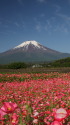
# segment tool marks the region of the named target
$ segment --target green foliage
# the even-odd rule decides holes
[[[48,67],[50,65],[52,67],[70,67],[70,57],[62,59],[61,59],[48,64]]]
[[[51,62],[45,62],[41,63],[43,62],[37,63],[38,62],[34,63],[29,63],[19,62],[15,62],[7,64],[0,64],[0,69],[16,69],[29,68],[30,66],[30,68],[34,65],[41,65],[43,69],[45,67],[51,68],[53,67],[57,68],[55,67],[70,67],[70,57],[68,57],[63,59],[53,61]],[[41,68],[40,66],[39,70]],[[37,68],[36,66],[35,69]]]
[[[28,65],[22,62],[13,62],[15,63],[8,64],[7,68],[8,67],[10,69],[15,69],[26,68],[27,66]]]

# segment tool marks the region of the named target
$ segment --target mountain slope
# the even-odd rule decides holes
[[[68,57],[70,57],[70,54],[64,53],[59,52],[46,47],[35,41],[28,41],[21,43],[21,44],[5,52],[1,53],[0,54],[0,64],[4,64],[7,63],[20,61],[23,62],[39,62],[50,61],[63,58]]]

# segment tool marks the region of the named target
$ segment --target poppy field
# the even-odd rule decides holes
[[[4,73],[0,74],[0,125],[70,125],[70,73],[64,73],[53,72],[49,73],[29,73],[31,74],[25,73],[16,73],[18,74]]]

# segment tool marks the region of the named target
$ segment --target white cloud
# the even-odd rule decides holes
[[[66,25],[70,26],[70,16],[69,16],[62,14],[58,13],[57,16],[59,16],[62,20],[63,18],[63,20],[66,24]]]
[[[37,20],[39,19],[35,17],[34,20],[35,24],[35,28],[39,33],[42,29],[42,26],[40,21]]]
[[[45,17],[45,14],[43,12],[40,16],[41,18]]]
[[[13,23],[18,27],[20,26],[17,22]]]
[[[57,15],[62,18],[68,21],[70,21],[70,17],[66,15],[59,13]]]
[[[14,22],[14,25],[18,28],[24,28],[25,27],[25,23],[23,22]]]
[[[53,31],[55,32],[59,32],[67,34],[69,33],[69,30],[65,23],[61,24],[59,24],[54,27]]]
[[[66,34],[70,33],[69,32],[69,28],[67,24],[66,26],[66,22],[60,23],[61,22],[57,23],[55,22],[57,21],[53,16],[52,18],[47,20],[45,24],[44,29],[49,35],[50,32],[50,34],[54,32],[61,32],[62,34],[62,32]]]
[[[70,27],[70,16],[69,16],[65,14],[59,13],[55,14],[63,21],[63,24],[61,26],[62,31],[66,33],[68,33],[70,30],[69,31]],[[63,27],[63,25],[64,25],[64,26]]]
[[[52,29],[52,24],[51,20],[47,20],[45,25],[44,28],[46,31],[51,31]]]
[[[55,9],[55,13],[56,13],[60,12],[61,8],[59,5],[54,4],[53,6],[54,6],[56,10]]]
[[[39,33],[41,30],[41,25],[39,24],[37,24],[35,28]]]
[[[69,31],[67,27],[65,26],[67,25],[62,24],[64,25],[61,25],[59,29],[61,32],[68,33]]]

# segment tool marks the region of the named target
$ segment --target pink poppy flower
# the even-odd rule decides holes
[[[12,122],[11,120],[12,125],[17,125],[18,121],[18,115],[15,113],[13,113],[12,118]]]
[[[3,116],[7,114],[8,113],[3,112],[0,108],[0,116]]]
[[[15,103],[9,102],[5,102],[2,104],[4,104],[1,108],[2,111],[7,113],[11,113],[17,108],[17,104]]]
[[[70,115],[70,109],[66,111],[68,112],[68,115]]]
[[[61,125],[63,124],[58,121],[54,121],[50,124],[53,125]]]
[[[1,120],[5,119],[2,117],[8,113],[3,112],[0,108],[0,120]]]
[[[64,108],[60,108],[58,109],[57,109],[54,115],[55,120],[60,121],[61,121],[67,117],[67,112]]]

